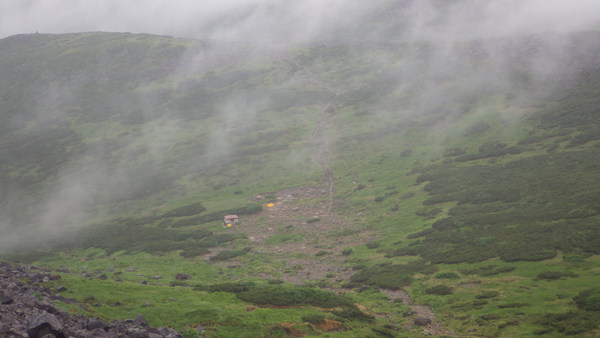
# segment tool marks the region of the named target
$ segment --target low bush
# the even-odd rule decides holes
[[[412,282],[412,275],[416,273],[422,273],[427,274],[435,272],[435,267],[422,261],[417,261],[407,264],[395,264],[381,266],[369,267],[359,267],[358,272],[351,276],[350,281],[359,285],[371,285],[387,289],[396,290],[408,285]]]
[[[180,256],[187,258],[190,258],[203,255],[210,253],[210,250],[204,247],[196,247],[192,248],[186,249],[180,252]]]
[[[564,335],[574,335],[593,330],[600,324],[600,318],[597,314],[584,311],[572,311],[567,313],[555,314],[546,314],[535,323],[537,324],[546,327],[548,331],[556,331]]]
[[[374,241],[372,242],[366,243],[366,247],[369,249],[375,249],[380,247],[382,245],[378,242]]]
[[[255,286],[255,282],[241,282],[237,283],[229,283],[215,284],[207,286],[199,285],[193,289],[197,291],[218,292],[224,292],[237,293],[249,290]]]
[[[575,297],[573,299],[579,308],[588,311],[600,311],[600,288],[591,288],[593,289],[588,289],[581,292]]]
[[[251,251],[251,249],[247,247],[242,249],[236,250],[224,250],[220,252],[216,255],[209,258],[211,262],[212,261],[223,261],[232,259],[236,257],[242,256],[246,254]]]
[[[324,256],[330,254],[330,252],[323,250],[320,251],[315,254],[316,257]]]
[[[216,247],[217,247],[224,243],[230,242],[236,239],[238,237],[234,234],[226,233],[221,233],[219,234],[214,234],[210,236],[201,239],[197,244],[198,246],[207,248]]]
[[[475,296],[475,298],[480,299],[485,299],[494,298],[500,295],[500,293],[496,291],[483,291],[483,292]]]
[[[456,279],[461,278],[456,273],[450,272],[446,272],[448,273],[441,273],[436,275],[435,278],[440,279]]]
[[[567,277],[578,277],[578,275],[574,273],[570,272],[554,271],[545,271],[540,273],[533,279],[538,280],[549,280],[547,281],[562,279],[560,278]]]
[[[236,293],[239,298],[244,301],[259,305],[291,306],[306,305],[310,305],[327,308],[341,307],[346,308],[355,308],[353,302],[348,298],[336,295],[332,292],[316,289],[301,287],[296,287],[274,286],[271,285],[267,286],[256,286],[244,291]]]
[[[479,316],[479,318],[487,321],[492,320],[496,320],[502,318],[500,315],[496,314],[485,314],[487,315],[483,315]]]
[[[544,260],[554,258],[559,250],[568,255],[573,253],[594,254],[600,251],[600,239],[594,226],[594,220],[600,213],[597,203],[600,194],[592,187],[600,178],[600,171],[590,170],[598,160],[598,151],[590,149],[519,158],[509,162],[463,165],[448,163],[438,163],[416,169],[421,174],[417,179],[417,183],[428,182],[424,188],[430,196],[422,204],[427,205],[453,201],[458,203],[448,211],[448,216],[433,223],[432,228],[407,236],[411,238],[423,238],[420,244],[413,247],[400,249],[388,255],[418,255],[434,263],[452,263],[477,262],[497,257],[507,262]],[[482,146],[477,157],[507,153],[511,154],[519,151],[506,144],[490,143]],[[512,271],[508,267],[480,272],[483,277]]]
[[[508,303],[496,305],[499,306],[497,307],[502,309],[509,308],[519,308],[521,307],[531,305],[527,303],[523,303],[516,302],[512,303]]]
[[[453,293],[453,288],[446,285],[437,285],[432,287],[425,290],[426,295],[427,294],[436,295],[448,295]]]
[[[326,317],[322,314],[310,314],[301,317],[302,321],[305,322],[313,324],[318,324],[324,322],[325,318]]]

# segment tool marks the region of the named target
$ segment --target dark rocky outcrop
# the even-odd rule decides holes
[[[44,284],[51,280],[56,280],[61,278],[43,269],[31,266],[14,266],[7,263],[0,262],[0,337],[21,338],[55,338],[80,337],[84,338],[101,337],[124,337],[183,338],[180,334],[170,328],[152,328],[141,314],[132,319],[108,323],[100,319],[65,313],[53,306],[52,301],[59,301],[69,303],[78,303],[76,300],[53,294],[49,287]]]

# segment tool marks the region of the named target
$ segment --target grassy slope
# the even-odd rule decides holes
[[[136,67],[114,60],[103,66],[118,67],[107,86],[89,84],[89,101],[59,100],[56,131],[45,139],[68,144],[58,148],[73,168],[90,156],[90,148],[100,149],[101,158],[132,174],[153,166],[145,175],[128,175],[130,189],[94,198],[97,203],[86,223],[95,223],[92,236],[86,229],[65,252],[48,253],[36,263],[77,273],[106,274],[107,280],[88,279],[64,274],[61,283],[69,288],[69,296],[103,305],[88,311],[109,319],[144,313],[153,325],[172,325],[179,329],[202,323],[217,336],[266,335],[287,331],[280,325],[291,322],[306,333],[319,334],[304,323],[301,316],[317,312],[340,321],[357,335],[400,333],[411,320],[406,305],[389,302],[376,286],[398,287],[408,277],[411,281],[405,287],[416,302],[430,305],[443,324],[460,334],[515,336],[531,334],[550,326],[538,324],[544,314],[577,311],[571,298],[598,282],[597,245],[597,192],[598,120],[594,110],[598,81],[592,75],[564,95],[555,96],[545,105],[531,107],[490,90],[476,100],[453,88],[459,79],[450,77],[441,87],[453,100],[419,114],[410,98],[421,84],[402,92],[389,90],[397,84],[393,74],[400,66],[394,59],[411,65],[418,50],[372,46],[369,54],[358,56],[345,46],[317,47],[290,52],[296,65],[262,59],[230,68],[164,77],[177,69],[152,66],[185,62],[185,52],[178,47],[203,48],[190,42],[145,36],[93,35],[53,36],[52,50],[32,44],[43,51],[35,63],[68,50],[84,61],[93,56],[79,40],[102,39],[112,48],[144,42]],[[250,305],[228,293],[216,294],[169,286],[180,272],[192,276],[186,285],[209,285],[239,280],[264,283],[295,268],[286,266],[286,255],[263,254],[262,248],[243,236],[222,239],[218,220],[201,223],[195,217],[256,203],[254,195],[320,182],[321,172],[312,155],[311,135],[325,108],[330,107],[328,133],[336,193],[335,211],[356,229],[378,233],[376,243],[351,246],[343,267],[355,269],[354,286],[368,284],[374,287],[361,293],[346,288],[347,295],[377,317],[374,323],[305,306],[245,312]],[[15,153],[4,148],[3,185],[13,176],[24,180],[15,188],[23,191],[51,185],[59,168],[70,167],[28,154],[38,147],[34,144]],[[150,108],[136,108],[140,101],[123,99],[137,115],[126,114],[108,103],[122,90],[134,97],[163,97]],[[222,105],[234,98],[244,104],[229,109],[255,108],[248,115],[235,116],[237,134],[231,134]],[[264,242],[269,246],[293,242],[315,245],[282,224],[281,233]],[[224,249],[241,253],[230,267],[205,259]],[[19,144],[36,121],[25,118],[25,127],[3,137],[3,144]],[[234,151],[224,154],[209,146],[215,130],[228,134],[226,145]],[[175,249],[203,246],[214,253],[183,259]],[[305,282],[336,289],[349,284],[343,279],[309,280]],[[443,296],[426,294],[425,289],[442,284],[454,287],[454,294]],[[171,212],[200,201],[207,210],[182,214]],[[548,271],[568,273],[557,280],[537,280],[535,276]],[[147,57],[149,47],[166,52],[163,62]],[[164,142],[150,149],[146,146],[158,129]],[[522,248],[538,250],[499,260],[505,252],[514,253]],[[459,222],[449,227],[430,227],[446,218]],[[118,78],[125,70],[140,77],[133,81]],[[489,180],[489,172],[505,175],[498,182]],[[499,236],[514,245],[506,249],[498,244]],[[178,312],[177,321],[160,315],[171,311]],[[116,294],[113,286],[127,287],[127,295]],[[559,194],[566,187],[577,187],[576,194]],[[323,196],[302,201],[306,204],[323,202]],[[58,72],[62,67],[47,64],[41,68]],[[333,242],[340,232],[322,233]],[[496,291],[491,298],[477,298],[486,291]],[[578,233],[562,233],[572,223]],[[523,244],[515,245],[522,236],[532,236]],[[111,238],[115,235],[124,241],[119,247]],[[414,327],[407,335],[414,336],[422,331]],[[40,201],[30,198],[31,211]],[[535,235],[539,228],[547,229],[543,236]],[[17,110],[6,109],[3,119]],[[435,278],[451,272],[453,278]],[[481,219],[495,220],[493,224],[481,223]],[[299,255],[317,261],[319,256]],[[540,158],[546,164],[537,169]],[[145,279],[152,285],[139,285]]]

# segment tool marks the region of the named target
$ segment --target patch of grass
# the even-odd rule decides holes
[[[270,245],[278,245],[286,243],[294,243],[301,242],[305,239],[304,238],[301,234],[289,233],[284,233],[280,234],[276,234],[270,237],[266,240],[265,239],[265,244]]]

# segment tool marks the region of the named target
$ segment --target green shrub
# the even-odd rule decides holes
[[[369,249],[375,249],[380,247],[382,245],[378,242],[374,241],[372,242],[366,243],[366,247]]]
[[[330,254],[330,252],[323,250],[320,251],[315,254],[316,257],[318,257]]]
[[[345,249],[344,249],[341,254],[344,256],[349,256],[351,253],[352,255],[353,249],[349,248]]]
[[[509,303],[496,305],[499,306],[497,307],[502,309],[507,308],[517,308],[530,305],[531,304],[525,303],[513,302],[515,303]]]
[[[326,317],[322,314],[310,314],[301,317],[302,321],[305,322],[313,324],[318,324],[324,322],[325,318]]]
[[[223,261],[235,258],[246,254],[251,251],[251,249],[247,247],[242,249],[236,250],[224,250],[220,252],[216,255],[209,258],[212,261]]]
[[[322,290],[300,287],[268,286],[257,286],[244,291],[237,293],[238,298],[244,301],[259,305],[291,306],[304,305],[310,305],[327,308],[338,307],[355,307],[351,300],[342,296],[338,296],[331,292]]]
[[[224,292],[237,293],[247,291],[256,286],[254,282],[240,282],[238,283],[228,283],[216,284],[208,286],[197,286],[193,289],[199,291],[218,292]]]
[[[378,195],[380,196],[376,196],[374,199],[375,202],[382,202],[387,198],[383,195]]]
[[[238,237],[234,234],[226,233],[219,233],[221,234],[216,234],[206,237],[202,238],[197,244],[198,246],[207,248],[216,247],[217,247],[224,243],[230,242],[236,239]]]
[[[575,297],[573,299],[579,308],[588,311],[600,311],[600,288],[593,288],[582,291]]]
[[[574,311],[560,314],[547,314],[537,321],[536,323],[545,327],[550,330],[555,330],[564,335],[574,335],[595,329],[600,323],[600,318],[597,314],[583,311]]]
[[[194,247],[196,248],[191,248],[181,251],[180,254],[182,257],[189,258],[204,255],[210,253],[210,250],[204,247]]]
[[[366,268],[353,275],[350,280],[352,283],[372,285],[387,289],[396,290],[408,285],[412,282],[412,278],[406,273],[410,273],[410,269],[407,269],[406,266],[398,265],[393,265],[391,266]]]
[[[567,277],[577,277],[578,275],[574,273],[570,272],[552,271],[545,271],[540,273],[534,278],[537,280],[549,280],[547,281],[562,279],[560,278]]]
[[[422,204],[429,205],[445,202],[456,201],[457,205],[451,208],[447,217],[433,223],[432,228],[409,236],[409,238],[425,237],[418,246],[400,249],[390,255],[418,255],[434,263],[450,263],[477,262],[496,257],[508,262],[519,261],[538,261],[556,257],[558,250],[568,254],[573,252],[594,253],[600,250],[600,237],[594,229],[594,217],[600,213],[597,203],[600,194],[592,188],[600,178],[600,171],[590,170],[598,158],[597,150],[587,150],[562,152],[549,155],[538,155],[490,164],[457,165],[450,163],[438,163],[416,169],[421,174],[417,179],[417,183],[428,182],[424,188],[430,196]],[[476,157],[513,153],[520,151],[500,142],[482,145]],[[480,272],[487,276],[510,271],[497,269]]]
[[[477,274],[483,277],[489,276],[493,276],[502,273],[510,272],[516,269],[512,266],[504,266],[506,267],[501,267],[496,269],[484,271],[477,272],[479,273]]]
[[[501,316],[497,314],[485,314],[487,315],[482,315],[478,317],[480,318],[487,321],[492,320],[496,320],[501,318]]]
[[[483,299],[494,298],[500,295],[500,293],[496,291],[485,291],[475,296],[478,299]]]
[[[440,279],[456,279],[460,278],[456,273],[450,272],[446,272],[448,273],[441,273],[435,276],[435,278]]]
[[[184,329],[180,331],[181,335],[185,338],[196,338],[200,337],[200,333],[195,329],[191,328],[187,328],[189,329]]]
[[[432,287],[425,290],[425,293],[435,295],[448,295],[453,293],[453,288],[446,285],[437,285]]]
[[[309,219],[305,222],[310,223],[315,223],[320,221],[321,220],[320,217],[314,217]]]

